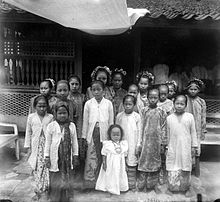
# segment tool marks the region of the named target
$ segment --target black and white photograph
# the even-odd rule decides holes
[[[220,202],[220,0],[0,0],[0,202]]]

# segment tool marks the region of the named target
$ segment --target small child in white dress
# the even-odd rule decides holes
[[[111,125],[108,131],[108,135],[109,139],[108,141],[103,141],[103,147],[101,152],[103,156],[103,162],[100,170],[95,189],[97,190],[106,191],[112,194],[120,195],[120,191],[127,191],[129,187],[128,186],[128,180],[126,170],[125,158],[127,155],[128,148],[128,144],[126,140],[122,140],[123,134],[123,130],[120,125],[114,124],[116,125]]]

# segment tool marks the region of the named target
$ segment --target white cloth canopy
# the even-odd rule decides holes
[[[99,35],[111,35],[120,34],[124,32],[130,28],[137,21],[139,17],[143,16],[149,11],[146,9],[127,9],[127,5],[126,0],[5,0],[5,2],[10,4],[14,6],[50,20],[58,23],[66,27],[76,28],[88,33]]]

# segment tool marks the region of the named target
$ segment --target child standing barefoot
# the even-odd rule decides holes
[[[162,149],[166,144],[166,138],[165,134],[166,130],[166,113],[162,109],[157,107],[157,103],[159,99],[159,91],[156,87],[152,87],[148,89],[148,93],[149,107],[144,108],[142,115],[142,136],[138,142],[138,151],[140,151],[140,156],[138,165],[138,169],[140,173],[138,185],[139,190],[143,190],[145,188],[150,189],[154,189],[156,193],[160,192],[159,187],[159,175],[161,167],[161,153]]]
[[[107,133],[109,126],[113,124],[113,120],[114,118],[112,102],[108,100],[103,97],[104,87],[104,83],[99,80],[94,80],[91,85],[91,90],[94,97],[86,102],[84,108],[83,121],[83,125],[82,138],[86,139],[88,144],[87,154],[85,164],[84,178],[85,182],[85,189],[91,189],[95,188],[95,186],[99,172],[102,162],[101,150],[102,148],[102,142],[107,139]]]
[[[186,108],[186,112],[193,114],[195,120],[195,124],[197,136],[198,148],[196,151],[196,156],[194,161],[195,163],[196,164],[192,166],[194,167],[195,165],[195,174],[198,178],[200,174],[199,158],[201,153],[201,146],[200,141],[205,139],[206,127],[206,104],[205,100],[199,97],[198,94],[203,86],[205,84],[200,80],[195,78],[190,81],[189,82],[187,88],[187,98],[188,100]]]
[[[186,192],[186,196],[192,196],[192,191],[190,187],[190,182],[192,166],[192,158],[191,153],[195,154],[195,149],[197,146],[197,141],[195,125],[194,119],[192,114],[185,112],[185,110],[187,103],[187,97],[184,95],[179,95],[175,98],[174,103],[175,112],[167,117],[167,124],[168,146],[168,150],[166,160],[166,168],[168,172],[168,190],[172,192],[179,191]]]
[[[136,98],[131,95],[126,95],[123,100],[123,104],[125,110],[117,115],[116,120],[116,124],[119,124],[122,128],[124,132],[124,139],[127,140],[128,144],[128,155],[126,159],[129,188],[130,189],[134,191],[136,190],[136,180],[137,166],[138,160],[136,154],[137,144],[140,137],[141,127],[141,119],[140,115],[136,112],[134,112],[134,107],[136,103]]]
[[[76,130],[75,124],[70,121],[69,116],[69,109],[67,103],[62,101],[60,101],[55,104],[55,121],[54,121],[48,125],[46,133],[45,156],[45,161],[48,168],[50,168],[50,181],[49,194],[51,202],[64,202],[62,201],[69,202],[73,194],[73,188],[71,183],[72,179],[72,171],[78,164],[78,146]]]
[[[141,112],[144,107],[148,106],[147,92],[148,87],[152,85],[154,81],[154,76],[150,73],[147,71],[141,71],[143,72],[139,72],[136,77],[138,84],[139,89],[139,93],[137,97],[137,106],[140,116],[141,114]]]
[[[49,172],[44,163],[44,154],[45,138],[45,134],[47,125],[51,122],[53,118],[53,114],[47,114],[48,102],[45,96],[43,95],[40,95],[36,96],[33,102],[33,106],[36,111],[36,112],[28,115],[26,130],[24,147],[28,148],[28,154],[29,158],[28,161],[30,164],[34,172],[34,176],[36,184],[36,188],[35,190],[36,194],[35,199],[39,199],[42,193],[49,190],[48,189],[49,177]]]
[[[122,140],[123,135],[123,131],[120,125],[111,125],[108,131],[109,140],[103,142],[102,154],[103,156],[103,161],[97,181],[95,189],[99,190],[106,191],[112,194],[120,195],[120,191],[127,191],[128,189],[128,181],[127,177],[125,161],[125,157],[127,153],[128,147],[127,141],[126,140]]]

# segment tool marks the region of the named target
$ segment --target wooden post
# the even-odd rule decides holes
[[[141,29],[139,29],[137,28],[134,32],[134,61],[133,74],[133,78],[135,82],[136,79],[136,74],[140,71],[141,57]]]
[[[75,58],[74,62],[75,60],[74,69],[75,69],[74,73],[80,77],[80,78],[82,82],[82,34],[79,32],[77,32],[75,40]]]

